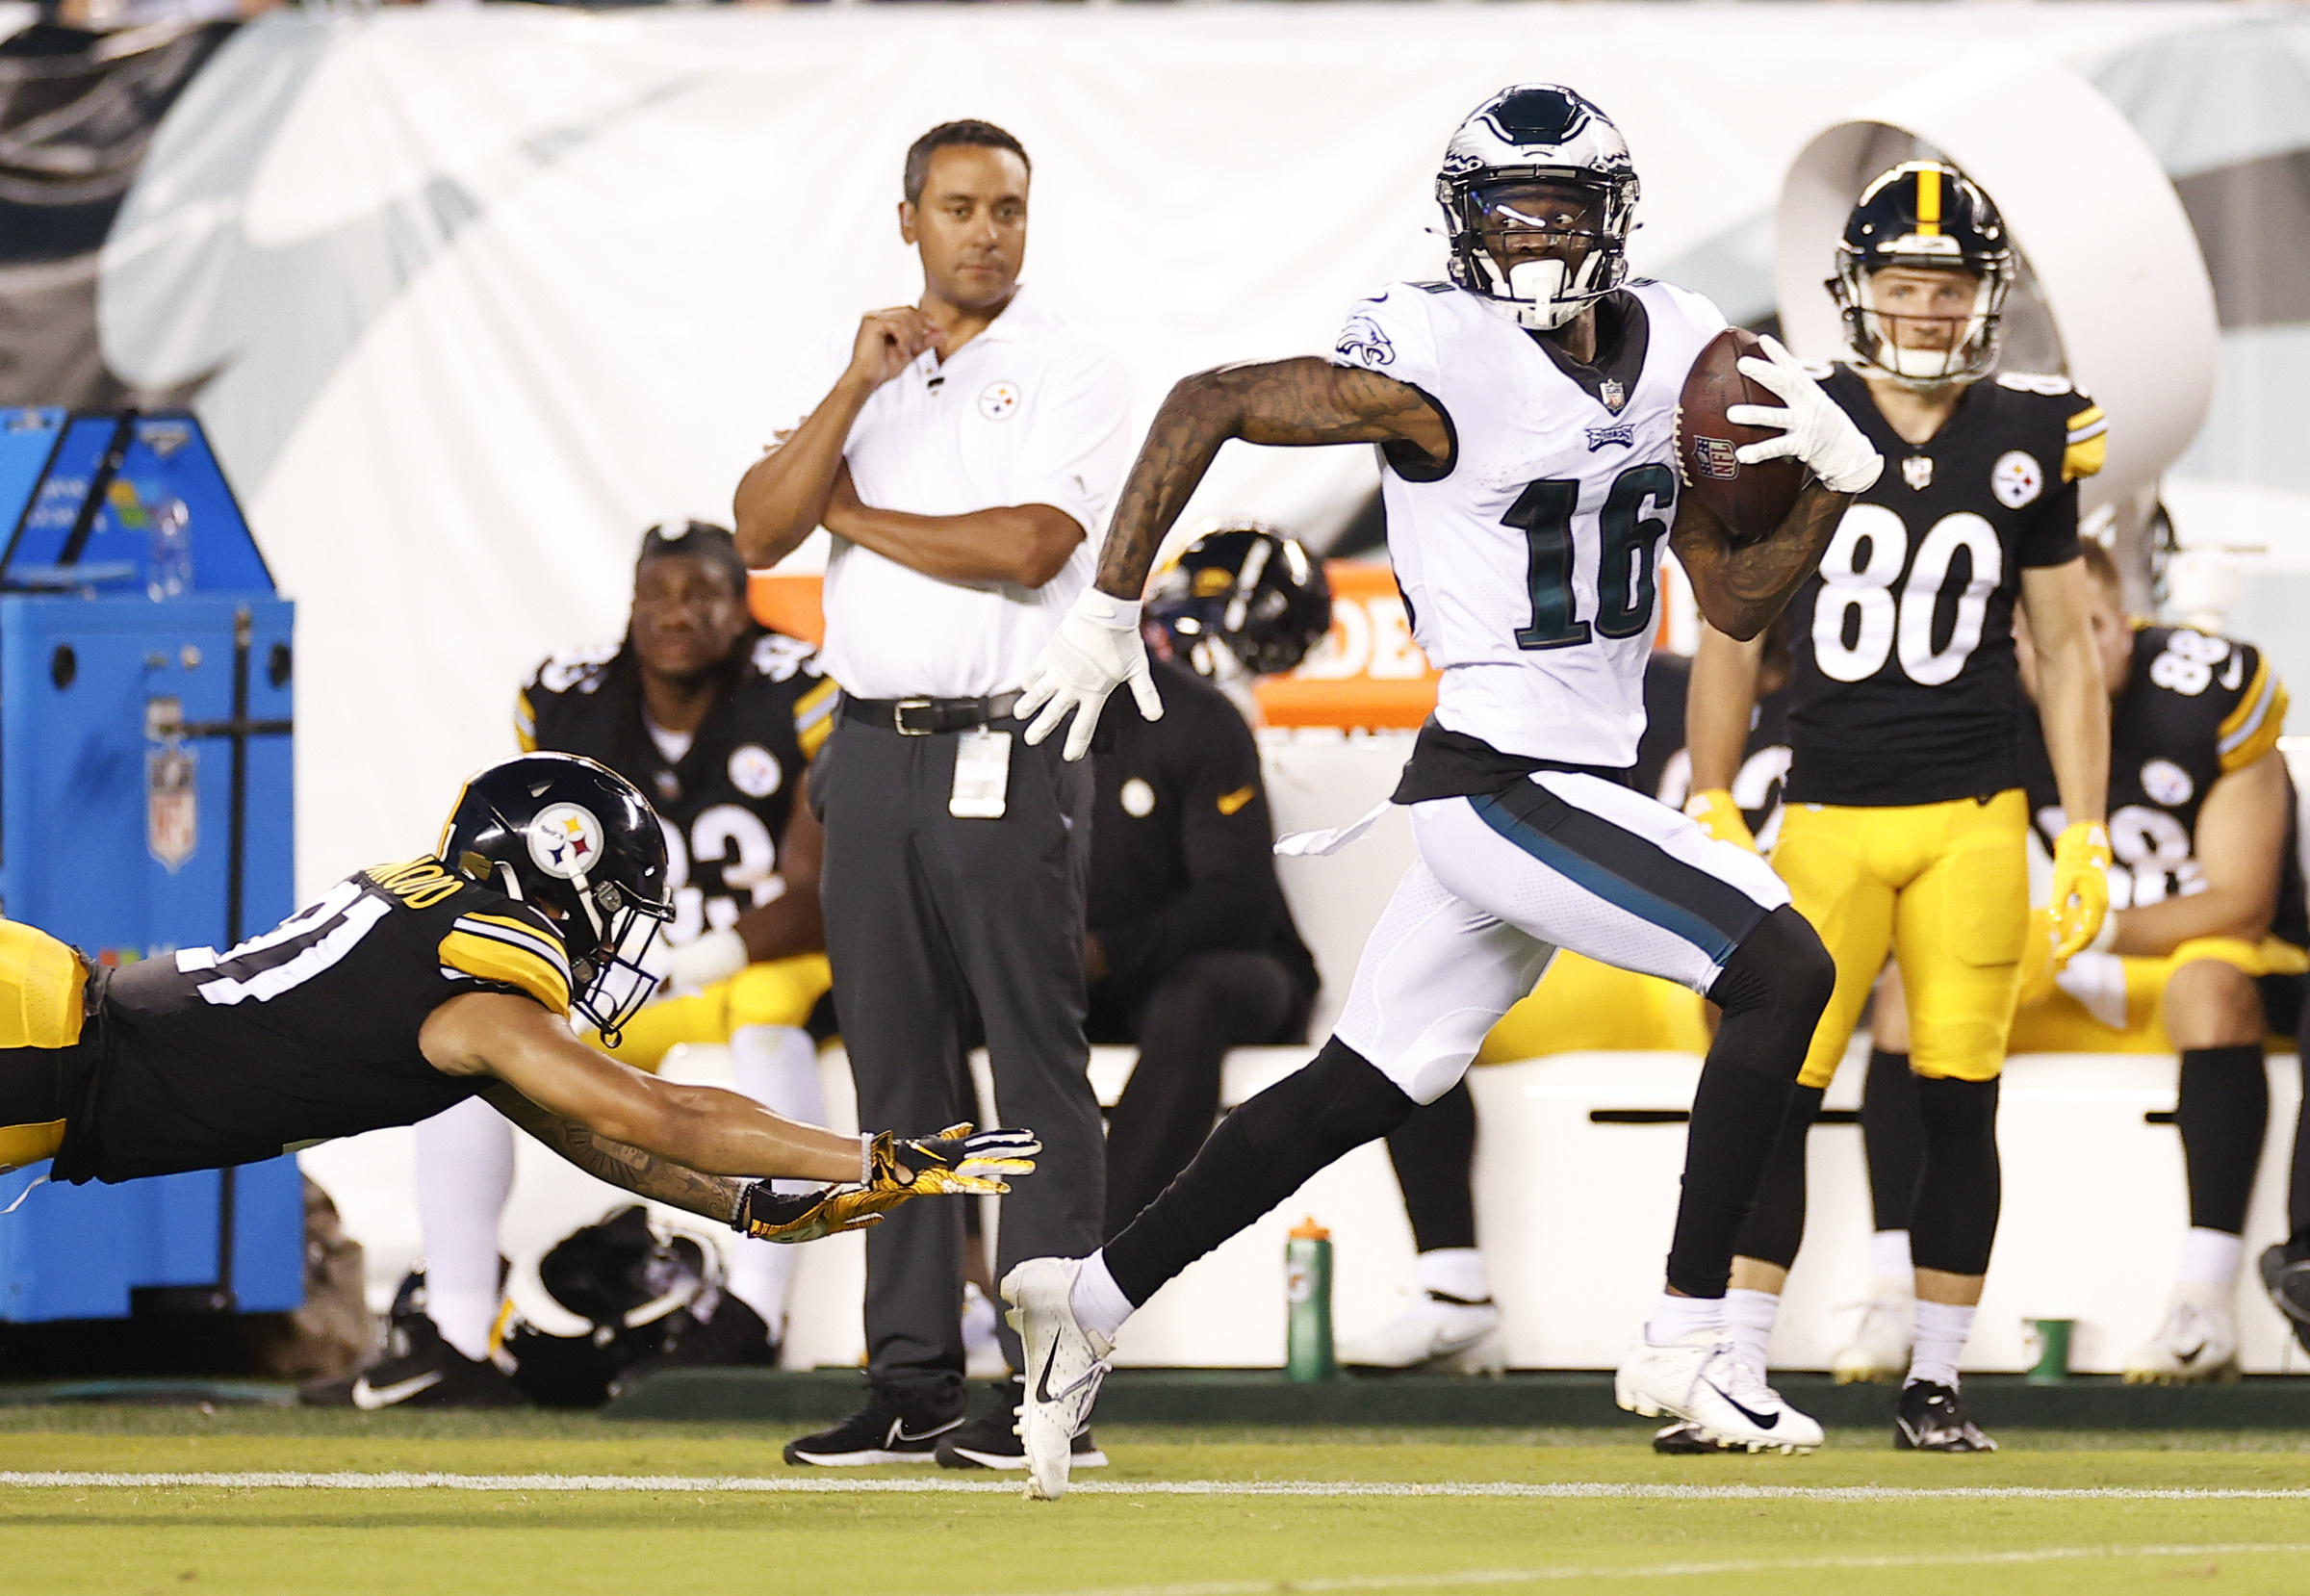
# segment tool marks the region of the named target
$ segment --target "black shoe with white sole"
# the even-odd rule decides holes
[[[1896,1401],[1895,1449],[1956,1453],[1994,1452],[1997,1446],[1965,1414],[1959,1392],[1948,1386],[1923,1380],[1904,1384]]]
[[[470,1360],[445,1340],[428,1316],[419,1310],[394,1323],[387,1357],[350,1380],[312,1384],[300,1390],[300,1401],[309,1405],[350,1406],[370,1412],[395,1407],[449,1408],[499,1408],[524,1405],[524,1396],[507,1374],[490,1359]]]
[[[802,1466],[864,1466],[894,1463],[931,1463],[939,1438],[963,1427],[962,1413],[941,1418],[900,1405],[880,1392],[871,1393],[867,1406],[831,1429],[788,1442],[783,1454],[787,1464]]]
[[[1023,1444],[1017,1433],[1017,1415],[1014,1409],[993,1411],[940,1437],[937,1447],[937,1460],[942,1467],[963,1469],[1023,1470],[1028,1466]],[[1088,1429],[1072,1438],[1071,1468],[1106,1467],[1108,1461]]]
[[[2297,1338],[2306,1350],[2310,1350],[2310,1245],[2291,1241],[2271,1246],[2259,1257],[2259,1274],[2271,1300],[2285,1317]]]

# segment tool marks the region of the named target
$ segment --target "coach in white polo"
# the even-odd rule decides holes
[[[1014,1258],[1083,1255],[1097,1245],[1104,1198],[1100,1114],[1087,1079],[1082,960],[1090,785],[1052,742],[1026,747],[1012,709],[1026,670],[1093,572],[1096,537],[1129,457],[1127,374],[1115,353],[1016,284],[1024,251],[1030,164],[1015,139],[988,123],[964,120],[932,129],[908,151],[900,229],[921,257],[925,287],[919,305],[877,312],[830,335],[801,366],[782,412],[778,445],[745,476],[734,500],[738,546],[756,568],[776,564],[822,524],[834,538],[826,573],[824,667],[845,689],[840,721],[809,771],[809,794],[826,826],[822,891],[835,1003],[865,1122],[932,1129],[973,1117],[964,1049],[983,1031],[1004,1124],[1034,1129],[1044,1143],[1038,1171],[1003,1201],[997,1279]],[[1023,1466],[1007,1382],[991,1411],[965,1424],[961,1205],[911,1204],[867,1234],[868,1403],[863,1412],[784,1449],[789,1463],[857,1464],[933,1458],[955,1466]],[[1012,1367],[1023,1366],[1014,1334],[1003,1328]]]

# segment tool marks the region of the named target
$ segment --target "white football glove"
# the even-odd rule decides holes
[[[1086,589],[1067,612],[1027,673],[1015,712],[1021,718],[1034,717],[1023,735],[1030,746],[1045,740],[1071,710],[1076,717],[1065,743],[1064,758],[1079,760],[1089,749],[1104,703],[1116,686],[1128,683],[1142,714],[1150,721],[1162,718],[1163,707],[1153,682],[1140,629],[1141,603],[1116,599],[1094,587]]]
[[[1779,429],[1781,436],[1738,447],[1734,452],[1739,463],[1752,465],[1794,455],[1835,493],[1861,493],[1874,484],[1883,469],[1884,460],[1851,418],[1830,398],[1782,344],[1768,335],[1760,339],[1768,358],[1743,357],[1737,363],[1740,372],[1780,397],[1784,407],[1745,404],[1728,406],[1725,419],[1741,425]]]
[[[741,935],[732,928],[706,931],[689,942],[668,951],[664,980],[677,991],[697,991],[731,978],[746,968],[751,961]]]

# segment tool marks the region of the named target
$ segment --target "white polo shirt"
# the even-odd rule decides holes
[[[875,507],[926,515],[952,515],[1034,502],[1059,507],[1081,524],[1086,534],[1061,574],[1038,590],[1004,582],[957,582],[927,577],[838,536],[834,537],[823,584],[827,633],[819,664],[849,692],[861,698],[984,697],[1016,688],[1062,616],[1094,575],[1099,538],[1130,456],[1128,374],[1116,351],[1053,312],[1022,287],[995,322],[942,364],[930,352],[872,394],[850,430],[844,452],[860,500]],[[822,402],[851,360],[857,323],[831,330],[798,368],[780,407],[778,428],[794,427]]]

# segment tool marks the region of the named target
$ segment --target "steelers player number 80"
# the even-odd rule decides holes
[[[1672,471],[1663,464],[1650,463],[1630,468],[1614,480],[1599,515],[1598,608],[1593,631],[1614,640],[1643,634],[1651,629],[1656,606],[1657,549],[1669,530],[1664,517],[1673,507],[1677,486]],[[1531,624],[1514,632],[1519,649],[1533,651],[1576,646],[1591,640],[1591,624],[1574,618],[1574,525],[1581,484],[1574,480],[1538,480],[1527,485],[1502,517],[1502,523],[1523,532],[1527,546],[1527,584],[1532,606]]]
[[[1905,676],[1920,685],[1937,686],[1955,680],[1981,640],[1988,601],[2003,578],[2003,551],[1995,530],[1985,518],[1970,512],[1954,512],[1934,523],[1911,556],[1908,529],[1898,514],[1883,505],[1858,504],[1848,510],[1820,565],[1824,586],[1814,609],[1812,641],[1818,667],[1831,679],[1851,683],[1875,676],[1895,656]],[[1935,647],[1937,611],[1961,550],[1969,556],[1970,574],[1958,597],[1949,635]]]

